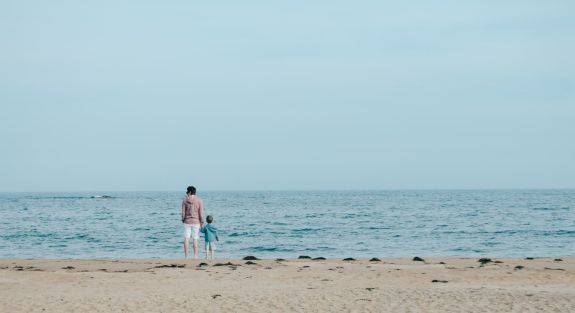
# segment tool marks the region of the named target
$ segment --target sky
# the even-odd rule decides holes
[[[192,184],[200,190],[434,189],[533,188],[575,188],[575,2],[571,1],[214,1],[49,1],[3,0],[0,6],[0,192],[111,191],[183,191]]]

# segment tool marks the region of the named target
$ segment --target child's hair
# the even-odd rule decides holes
[[[206,218],[207,223],[212,223],[213,221],[213,217],[212,215],[208,215]]]

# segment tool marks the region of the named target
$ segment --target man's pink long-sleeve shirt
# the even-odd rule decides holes
[[[182,202],[182,208],[183,214],[182,219],[184,224],[196,224],[203,225],[204,217],[204,208],[202,199],[196,196],[186,196]]]

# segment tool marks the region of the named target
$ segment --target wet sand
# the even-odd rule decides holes
[[[575,312],[575,258],[493,259],[479,262],[477,258],[427,258],[423,257],[424,261],[415,261],[411,258],[373,260],[311,259],[267,260],[134,260],[34,260],[0,259],[0,312]]]

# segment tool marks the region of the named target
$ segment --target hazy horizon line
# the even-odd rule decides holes
[[[524,190],[575,190],[575,187],[552,187],[526,188],[514,187],[510,188],[504,187],[500,188],[494,187],[496,188],[359,188],[355,189],[345,188],[323,189],[198,189],[198,194],[206,192],[312,192],[335,191],[347,192],[366,191],[501,191]],[[185,193],[185,190],[106,190],[68,190],[46,191],[39,191],[0,191],[0,193],[83,193],[101,194],[110,193],[134,193],[157,192],[178,192]]]

